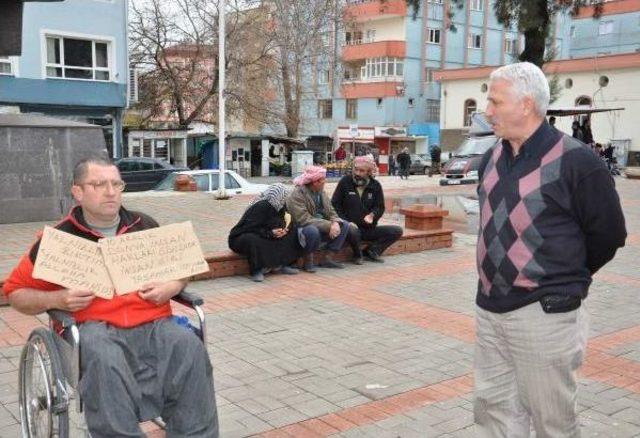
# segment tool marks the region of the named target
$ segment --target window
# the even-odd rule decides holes
[[[429,28],[427,29],[428,33],[428,42],[434,44],[440,44],[440,29]]]
[[[476,101],[472,99],[467,99],[464,103],[464,113],[463,126],[471,126],[471,116],[475,111],[476,113],[477,106]]]
[[[428,0],[428,3],[437,4],[443,4],[443,0]]]
[[[379,78],[391,76],[403,76],[403,62],[402,58],[396,58],[379,57],[375,58],[371,58],[367,59],[361,73],[363,79],[370,78]]]
[[[8,57],[0,56],[0,75],[13,75],[13,70],[12,61]]]
[[[413,108],[414,106],[414,102],[415,104],[414,98],[409,98],[408,101],[408,106],[409,108]]]
[[[374,29],[370,29],[366,31],[365,43],[366,42],[374,42],[376,39],[376,30]]]
[[[439,121],[440,109],[440,101],[436,99],[427,99],[426,104],[426,121]]]
[[[346,45],[348,45],[361,44],[362,42],[363,35],[361,31],[351,31],[345,33],[345,41]]]
[[[470,9],[473,10],[477,11],[481,11],[483,10],[483,6],[484,0],[470,0]]]
[[[346,119],[357,119],[357,99],[347,99],[346,102]]]
[[[576,29],[575,26],[571,26],[570,29],[570,36],[571,38],[575,38],[576,33]]]
[[[434,69],[430,67],[426,67],[425,70],[425,80],[428,84],[429,83],[433,82],[433,73]]]
[[[321,119],[331,119],[332,117],[332,100],[328,99],[324,100],[319,100],[318,103],[318,118]]]
[[[505,53],[514,56],[516,55],[517,47],[517,41],[514,39],[508,38],[506,39],[505,40],[505,46],[504,44],[505,49]]]
[[[46,36],[46,77],[53,78],[61,78],[106,81],[110,80],[109,50],[110,46],[109,42],[54,36]]]
[[[322,70],[319,72],[318,83],[321,84],[328,84],[329,82],[330,77],[330,73],[328,69],[324,69],[326,70]]]
[[[482,34],[470,33],[468,37],[468,48],[473,48],[478,49],[482,48]]]
[[[377,106],[378,108],[382,107],[383,102],[383,98],[377,98]]]
[[[604,21],[599,23],[599,35],[603,35],[613,33],[613,21]]]

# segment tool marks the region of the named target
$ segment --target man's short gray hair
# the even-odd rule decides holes
[[[521,62],[503,66],[493,71],[490,76],[490,81],[500,80],[499,79],[507,81],[512,84],[514,91],[519,98],[527,96],[531,96],[535,102],[536,112],[541,116],[545,117],[550,99],[550,91],[548,82],[542,70],[534,64],[529,62]]]
[[[78,161],[75,165],[73,171],[73,184],[76,185],[82,183],[86,177],[87,172],[89,164],[94,164],[100,166],[114,166],[115,164],[109,159],[102,156],[91,156]]]

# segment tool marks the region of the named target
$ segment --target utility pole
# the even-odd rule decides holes
[[[227,199],[225,184],[225,160],[226,156],[225,121],[225,71],[226,67],[225,62],[225,18],[226,0],[219,0],[219,15],[218,19],[219,35],[218,63],[219,81],[218,100],[219,98],[218,131],[219,161],[218,191],[216,197],[219,199]]]

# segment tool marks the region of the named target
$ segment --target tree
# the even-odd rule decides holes
[[[271,21],[273,60],[276,65],[273,80],[278,92],[278,97],[273,103],[274,108],[289,137],[297,137],[303,121],[303,101],[313,93],[314,79],[317,74],[317,58],[328,51],[326,45],[334,34],[337,11],[337,0],[264,0],[264,5],[269,8]]]
[[[218,2],[209,0],[137,0],[131,3],[130,34],[131,64],[141,70],[139,85],[140,100],[136,107],[143,115],[143,120],[170,120],[181,126],[187,126],[197,120],[213,123],[217,121],[217,98],[219,73],[217,58],[218,28]],[[226,95],[228,116],[254,120],[265,124],[273,115],[269,109],[270,95],[268,91],[266,70],[270,67],[271,61],[266,12],[259,6],[250,9],[241,1],[228,1],[226,32],[227,45],[234,49],[226,51],[225,67],[227,72]]]
[[[508,27],[515,23],[519,31],[523,33],[525,38],[525,46],[523,51],[519,56],[519,61],[529,61],[541,67],[545,61],[545,47],[550,27],[552,17],[561,12],[568,11],[575,16],[584,6],[594,6],[594,17],[598,17],[601,13],[604,0],[496,0],[494,6],[494,12],[499,23]],[[423,0],[406,0],[407,4],[412,7],[414,16],[415,17]],[[464,6],[465,0],[450,0],[450,3],[460,8]]]

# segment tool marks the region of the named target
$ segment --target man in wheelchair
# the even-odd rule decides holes
[[[136,293],[115,296],[109,300],[96,297],[91,290],[64,289],[57,285],[33,278],[32,274],[39,247],[39,239],[17,265],[4,284],[4,290],[10,304],[20,312],[33,315],[52,309],[70,311],[79,325],[81,375],[78,390],[84,405],[85,418],[92,437],[144,437],[138,423],[162,416],[168,437],[218,437],[218,424],[211,365],[205,346],[192,331],[178,324],[173,319],[169,301],[184,289],[187,281],[174,281],[149,283]],[[144,230],[159,226],[151,217],[122,208],[121,201],[124,184],[116,166],[100,157],[80,161],[74,168],[72,194],[78,204],[55,228],[93,241],[103,237]]]

